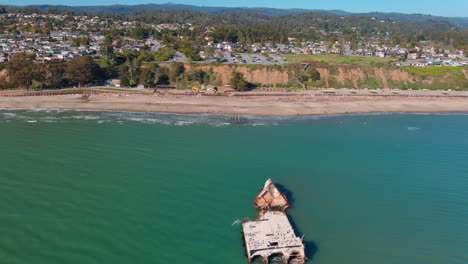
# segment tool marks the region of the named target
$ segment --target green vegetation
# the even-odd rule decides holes
[[[75,85],[82,85],[101,81],[104,77],[104,73],[98,63],[94,61],[91,57],[85,56],[70,60],[69,62],[36,64],[34,62],[35,54],[17,53],[5,66],[9,76],[8,82],[6,79],[0,80],[0,88],[23,88],[27,89],[36,88],[54,88]]]
[[[155,61],[161,62],[162,61],[167,61],[173,58],[175,54],[175,50],[173,48],[169,47],[161,47],[155,55],[154,57]]]
[[[461,67],[439,66],[433,66],[429,67],[401,67],[412,74],[419,76],[424,80],[432,80],[431,84],[423,84],[419,83],[407,85],[400,88],[423,89],[468,89],[468,79],[465,74],[468,72],[468,67]]]
[[[239,91],[244,91],[248,89],[249,85],[249,83],[244,79],[244,75],[241,73],[237,71],[233,71],[231,75],[230,82],[231,87],[236,90]]]
[[[405,90],[421,90],[425,89],[432,90],[464,90],[463,88],[459,88],[455,87],[453,83],[436,83],[432,84],[412,83],[405,84],[401,83],[396,83],[398,84],[394,84],[390,87]]]
[[[401,68],[411,73],[422,77],[435,76],[441,76],[447,74],[463,74],[463,69],[468,70],[468,67],[461,67],[441,66],[434,66],[430,67],[403,67]]]
[[[264,65],[254,64],[244,64],[241,66],[248,68],[253,71],[260,69],[263,67],[265,67]]]
[[[129,36],[135,39],[142,40],[152,37],[166,43],[166,40],[182,37],[191,41],[204,42],[205,36],[216,43],[225,41],[238,43],[240,48],[247,44],[271,42],[289,44],[288,37],[296,38],[298,41],[307,40],[313,41],[322,40],[332,44],[336,41],[350,41],[352,48],[359,41],[366,41],[370,37],[375,38],[388,44],[398,44],[402,46],[409,46],[413,43],[417,44],[423,41],[430,41],[461,49],[468,47],[468,30],[453,24],[448,21],[436,20],[432,17],[420,17],[419,21],[413,21],[398,17],[380,14],[381,19],[374,19],[364,16],[341,16],[313,13],[306,13],[291,15],[270,16],[251,12],[224,12],[213,14],[184,10],[126,10],[121,6],[110,7],[109,13],[90,9],[90,13],[74,11],[51,9],[44,11],[33,8],[7,7],[2,7],[4,13],[36,13],[65,14],[71,17],[77,15],[86,15],[90,17],[99,14],[106,22],[87,29],[87,33],[92,32],[105,32],[117,36]],[[63,20],[52,18],[44,18],[40,16],[28,19],[31,23],[17,23],[14,17],[6,17],[0,21],[0,31],[16,32],[26,32],[46,34],[64,27],[79,28],[77,24],[70,18]],[[194,29],[181,28],[176,30],[167,30],[159,31],[146,25],[162,24],[163,23],[193,24]],[[124,21],[135,21],[135,26],[130,29],[108,29],[111,23]],[[203,51],[203,46],[190,45]],[[114,8],[118,8],[119,12],[110,12]],[[213,27],[210,31],[205,31],[206,27]],[[183,48],[183,44],[175,49]],[[331,32],[339,32],[342,34],[335,34]],[[202,7],[205,12],[207,7]]]
[[[288,62],[295,63],[321,62],[335,64],[339,64],[362,65],[371,65],[375,64],[388,65],[392,62],[396,61],[396,59],[387,57],[385,58],[374,57],[352,56],[330,55],[281,55],[286,58]]]
[[[359,83],[359,88],[376,89],[382,88],[383,86],[379,80],[375,78],[369,78],[364,81]]]

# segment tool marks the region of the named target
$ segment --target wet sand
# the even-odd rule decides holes
[[[0,108],[33,108],[56,109],[91,110],[122,111],[150,112],[185,113],[228,114],[238,114],[284,116],[331,114],[391,112],[439,112],[468,111],[468,98],[444,97],[416,97],[348,96],[339,97],[333,96],[244,96],[240,97],[226,96],[213,97],[207,96],[182,96],[174,95],[170,96],[135,94],[131,95],[100,94],[102,95],[92,95],[88,98],[78,95],[44,96],[18,97],[0,97]]]

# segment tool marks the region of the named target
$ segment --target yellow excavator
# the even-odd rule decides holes
[[[212,88],[208,88],[205,90],[201,89],[203,88],[196,87],[192,87],[192,91],[194,92],[198,92],[198,93],[206,91],[207,92],[211,93],[218,94],[218,88],[216,87]]]
[[[218,88],[216,87],[212,88],[208,88],[207,91],[208,92],[216,94],[218,94]]]

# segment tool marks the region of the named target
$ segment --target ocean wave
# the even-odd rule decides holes
[[[410,131],[416,131],[421,129],[418,127],[411,127],[411,126],[407,128],[409,132]]]
[[[238,226],[242,224],[242,222],[251,220],[247,217],[246,217],[242,219],[237,219],[232,222],[231,226]]]
[[[15,113],[5,112],[7,113],[2,113],[2,116],[5,118],[12,118],[16,116],[16,114]]]
[[[240,120],[229,115],[209,114],[181,114],[159,113],[129,112],[96,111],[92,110],[59,110],[35,108],[35,109],[0,109],[0,120],[11,120],[32,121],[48,123],[84,121],[82,122],[95,122],[96,124],[111,123],[121,124],[132,123],[152,124],[174,126],[187,126],[206,125],[216,127],[239,126],[263,127],[285,125],[299,123],[306,123],[327,120],[338,120],[342,122],[347,118],[367,118],[362,122],[367,126],[369,119],[366,117],[379,116],[412,115],[468,115],[468,113],[461,113],[457,112],[451,113],[374,113],[348,114],[326,115],[302,116],[269,116],[241,115]],[[411,126],[406,128],[410,131],[414,131],[421,128]]]

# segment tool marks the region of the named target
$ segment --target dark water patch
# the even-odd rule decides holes
[[[294,193],[285,186],[284,184],[278,183],[275,182],[275,186],[277,187],[279,191],[285,195],[289,203],[292,207],[294,206],[296,199],[295,201]]]
[[[304,233],[302,233],[297,224],[294,220],[289,214],[288,217],[289,221],[295,232],[298,237],[303,237],[303,241],[305,248],[305,255],[308,260],[309,261],[313,261],[313,260],[319,249],[315,241],[309,239],[311,238],[307,237],[306,237]]]

